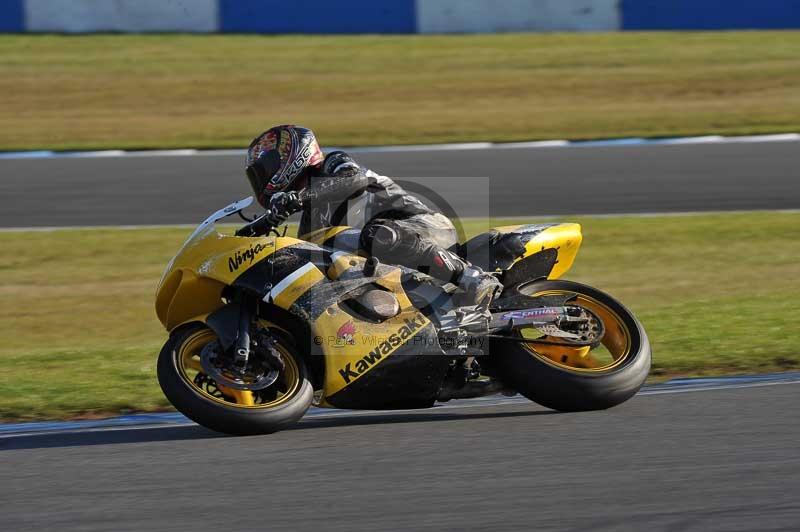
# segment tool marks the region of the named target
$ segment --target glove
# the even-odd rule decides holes
[[[291,215],[303,208],[297,192],[292,191],[290,192],[279,192],[272,195],[270,199],[267,218],[271,225],[275,226],[280,225]]]
[[[360,167],[350,155],[343,151],[335,151],[328,154],[325,159],[323,165],[323,174],[327,176],[336,177],[354,177],[361,169]]]

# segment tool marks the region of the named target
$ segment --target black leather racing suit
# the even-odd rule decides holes
[[[385,262],[409,267],[448,282],[455,282],[468,265],[455,254],[447,250],[457,243],[457,232],[450,219],[429,207],[387,177],[379,175],[358,165],[348,154],[339,151],[328,154],[318,175],[311,175],[302,195],[303,209],[298,234],[302,236],[318,229],[335,226],[349,226],[361,230],[359,237],[359,248]]]

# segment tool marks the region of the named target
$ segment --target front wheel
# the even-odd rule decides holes
[[[603,334],[596,346],[574,346],[556,337],[544,336],[533,328],[520,330],[520,335],[531,341],[521,342],[502,340],[492,344],[491,353],[496,370],[502,381],[533,401],[552,409],[562,411],[582,411],[606,409],[622,403],[634,395],[644,383],[650,369],[651,353],[649,342],[643,327],[630,311],[615,299],[601,291],[586,285],[564,280],[546,280],[523,284],[516,288],[520,294],[531,297],[554,297],[567,300],[568,305],[582,307],[602,323]]]
[[[303,416],[313,400],[313,387],[309,381],[306,369],[295,348],[287,338],[280,336],[275,347],[284,362],[284,367],[273,384],[264,390],[252,391],[229,388],[217,383],[204,372],[200,357],[204,348],[217,340],[215,333],[205,325],[194,324],[173,333],[165,344],[159,356],[157,368],[159,383],[168,400],[182,413],[199,424],[219,432],[238,435],[271,433],[280,430],[297,421]]]

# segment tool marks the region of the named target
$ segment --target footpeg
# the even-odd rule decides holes
[[[448,333],[461,329],[475,333],[488,333],[490,322],[492,316],[489,311],[475,306],[457,307],[438,317],[440,331]]]

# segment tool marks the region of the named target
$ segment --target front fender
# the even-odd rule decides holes
[[[238,326],[241,307],[241,303],[233,302],[227,304],[208,315],[205,322],[216,334],[224,351],[233,345],[238,336]]]

